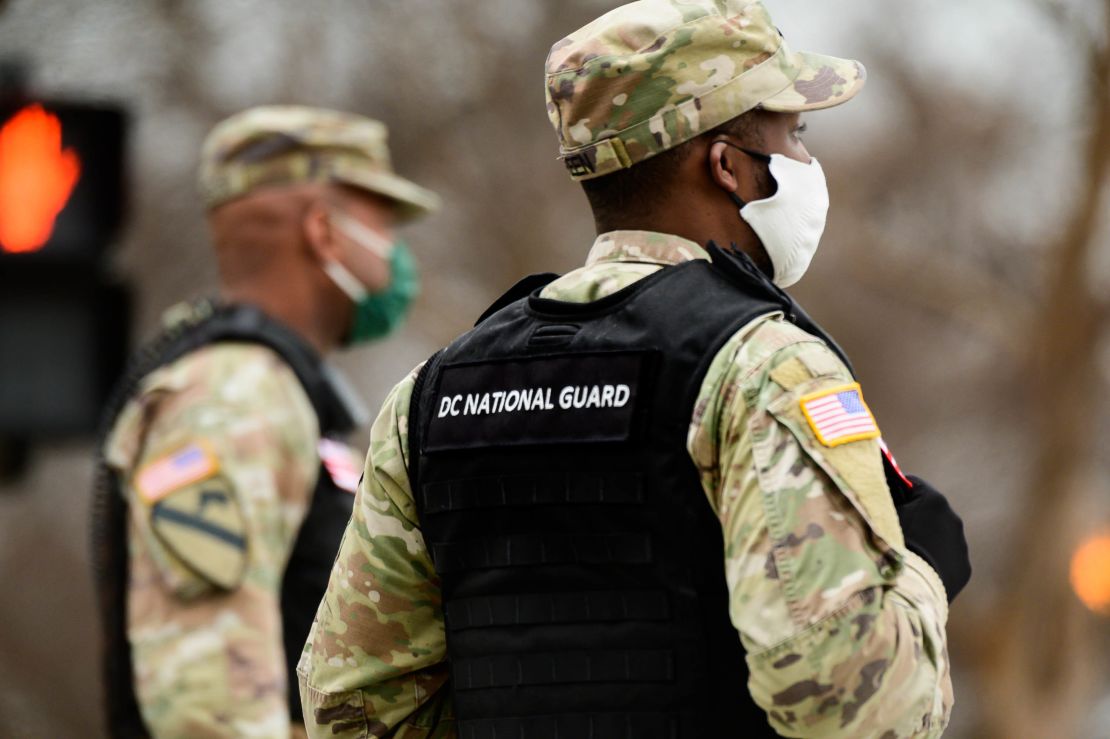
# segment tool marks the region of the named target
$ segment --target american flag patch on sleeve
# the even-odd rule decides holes
[[[852,383],[803,396],[800,401],[801,408],[818,441],[825,446],[833,447],[855,441],[879,437],[880,431],[872,414],[863,399],[859,383]]]
[[[213,476],[219,469],[219,462],[204,443],[193,442],[148,464],[137,473],[134,484],[141,496],[149,503],[154,503],[169,494],[186,486]]]

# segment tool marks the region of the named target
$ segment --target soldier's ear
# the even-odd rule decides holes
[[[715,185],[728,193],[737,193],[743,174],[740,168],[745,162],[738,161],[743,155],[735,150],[724,140],[713,141],[708,150],[708,164],[710,177]]]
[[[301,226],[304,239],[308,248],[318,260],[324,263],[338,260],[340,256],[340,247],[336,240],[336,232],[331,222],[330,211],[323,202],[317,202],[310,205],[303,213]]]

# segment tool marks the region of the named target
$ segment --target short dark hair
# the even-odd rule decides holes
[[[645,216],[660,205],[670,194],[674,179],[681,165],[699,140],[726,134],[741,140],[747,146],[762,148],[763,142],[762,130],[757,111],[749,111],[673,148],[656,155],[633,166],[595,179],[585,180],[581,184],[591,207],[599,232],[613,230]]]

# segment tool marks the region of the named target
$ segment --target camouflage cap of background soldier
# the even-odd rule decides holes
[[[761,2],[749,0],[639,0],[617,8],[554,44],[546,63],[547,111],[560,140],[560,155],[575,180],[590,179],[626,168],[682,143],[756,107],[777,112],[799,112],[835,106],[853,97],[865,85],[865,69],[859,62],[790,50]]]
[[[409,220],[438,208],[439,199],[435,194],[397,175],[392,168],[387,142],[387,128],[381,122],[345,112],[309,107],[288,105],[255,107],[229,117],[214,127],[203,144],[199,174],[199,188],[206,207],[210,209],[261,188],[313,182],[340,183],[360,188],[395,201],[400,219]]]

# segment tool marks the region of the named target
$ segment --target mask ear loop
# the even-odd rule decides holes
[[[357,243],[372,252],[383,260],[389,260],[392,253],[392,243],[361,222],[340,211],[332,209],[329,214],[339,229],[343,231]]]
[[[333,208],[327,214],[333,220],[335,227],[357,243],[383,258],[388,260],[388,253],[382,256],[381,237],[355,219]],[[337,261],[328,261],[323,266],[324,270],[338,287],[356,304],[370,295],[368,288],[344,265]]]
[[[347,268],[337,261],[330,261],[323,264],[323,269],[342,291],[350,298],[353,303],[357,303],[370,295],[369,291]]]
[[[719,142],[738,150],[752,158],[765,163],[769,165],[773,161],[770,155],[743,147],[722,138]],[[742,210],[748,203],[742,199],[739,195],[734,192],[727,192],[730,199]],[[711,177],[712,177],[712,163],[709,164]]]

